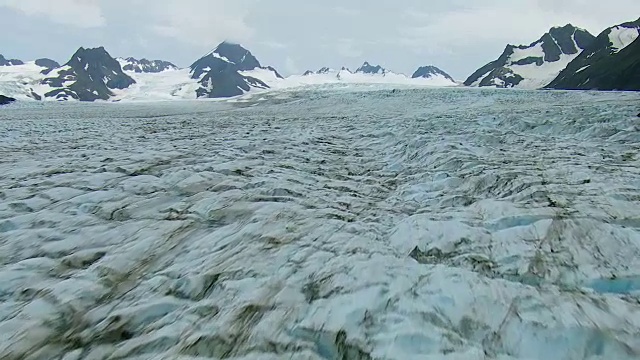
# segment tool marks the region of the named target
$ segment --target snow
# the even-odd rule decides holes
[[[69,104],[22,102],[0,111],[0,174],[0,343],[0,358],[249,359],[515,359],[637,359],[640,355],[640,293],[640,159],[637,155],[637,93],[505,91],[458,88],[402,88],[394,93],[395,85],[338,83],[324,88],[275,90],[235,103],[202,101]],[[173,82],[188,74],[175,70]]]
[[[514,73],[520,75],[525,79],[515,87],[523,89],[537,89],[545,86],[552,82],[557,77],[560,72],[566,68],[569,63],[579,55],[579,53],[570,55],[565,54],[561,55],[560,60],[553,62],[544,62],[541,66],[537,66],[537,64],[519,65],[511,65],[510,67]]]
[[[294,89],[298,88],[334,85],[391,85],[421,87],[427,86],[438,87],[457,86],[458,84],[439,74],[428,78],[421,78],[413,79],[403,74],[388,72],[384,74],[374,74],[352,73],[346,70],[331,70],[327,73],[306,75],[293,75],[283,79],[277,79],[271,71],[265,70],[254,70],[254,72],[244,72],[244,74],[256,77],[264,81],[273,89]]]
[[[28,62],[23,65],[19,65],[4,67],[0,67],[0,94],[22,100],[29,99],[29,94],[33,91],[38,92],[44,88],[49,88],[40,84],[40,81],[45,77],[40,73],[43,69],[35,64],[35,62]]]
[[[592,65],[587,65],[583,67],[582,67],[575,72],[578,73],[583,71],[590,67]]]
[[[115,95],[113,100],[130,101],[156,101],[173,100],[196,99],[196,91],[200,86],[197,79],[192,79],[189,68],[177,70],[170,69],[159,73],[141,73],[125,72],[137,82],[125,89],[119,90],[111,90]]]
[[[542,46],[542,42],[538,42],[535,46],[522,49],[518,48],[514,48],[513,53],[510,58],[510,62],[514,63],[520,60],[525,59],[530,57],[543,58],[545,57],[544,51]]]
[[[562,54],[559,61],[552,62],[545,62],[539,66],[535,63],[524,65],[516,65],[515,63],[525,58],[532,57],[544,58],[544,52],[542,48],[542,43],[538,43],[531,47],[524,49],[515,48],[513,54],[508,58],[506,68],[512,71],[505,77],[514,77],[518,75],[525,79],[513,87],[524,89],[538,89],[547,85],[556,78],[561,71],[565,69],[568,64],[580,54]],[[491,72],[489,71],[477,79],[471,86],[477,87]],[[505,81],[501,79],[495,78],[491,80],[495,86],[500,87],[505,86]]]
[[[639,37],[640,29],[633,27],[635,28],[622,27],[618,26],[611,28],[609,35],[609,39],[611,43],[612,52],[616,53],[620,51],[632,43]]]
[[[229,60],[229,59],[224,56],[221,55],[214,51],[208,54],[214,57],[222,60],[228,63],[234,64],[235,63]],[[243,59],[244,61],[244,58]]]

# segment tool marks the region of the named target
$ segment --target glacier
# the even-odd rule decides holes
[[[409,88],[378,84],[278,90],[228,101],[85,103],[23,102],[4,108],[0,115],[0,337],[1,359],[479,359],[636,359],[640,357],[640,132],[637,116],[640,94],[452,88]]]

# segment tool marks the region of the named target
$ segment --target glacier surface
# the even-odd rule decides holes
[[[0,359],[485,359],[636,359],[640,357],[640,127],[636,116],[640,95],[629,93],[515,91],[488,89],[403,89],[361,87],[274,91],[236,102],[78,103],[25,102],[2,109],[0,124]]]

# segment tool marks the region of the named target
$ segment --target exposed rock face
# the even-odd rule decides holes
[[[310,70],[307,71],[302,75],[305,76],[316,74],[327,74],[331,72],[332,70],[331,68],[327,67],[322,67],[322,68],[314,72]],[[345,69],[344,67],[343,70]]]
[[[545,87],[556,89],[608,90],[627,90],[640,91],[640,19],[633,22],[628,22],[607,29],[597,36],[593,44],[577,57],[552,81]]]
[[[23,61],[16,59],[7,59],[2,55],[0,53],[0,66],[6,66],[23,65],[24,63]]]
[[[356,70],[356,73],[373,74],[384,74],[388,71],[379,65],[374,66],[367,62],[364,62],[362,66]]]
[[[529,45],[507,45],[503,53],[498,59],[487,64],[476,71],[463,83],[468,86],[478,86],[482,87],[489,86],[505,88],[511,87],[532,88],[541,88],[554,78],[566,67],[568,63],[576,57],[594,41],[595,37],[587,31],[569,24],[565,26],[553,28],[538,40]]]
[[[52,72],[53,76],[44,79],[42,83],[55,89],[46,93],[44,97],[52,97],[61,100],[66,100],[70,98],[83,101],[107,100],[115,94],[111,90],[120,89],[125,89],[136,82],[123,72],[119,62],[108,54],[103,47],[87,49],[81,47],[65,65]]]
[[[441,76],[453,82],[456,82],[451,76],[442,70],[434,66],[422,66],[416,70],[412,76],[412,78],[431,78]]]
[[[47,69],[51,69],[60,67],[59,63],[51,59],[46,58],[43,58],[35,60],[35,64],[39,66]]]
[[[138,73],[158,73],[169,70],[173,70],[177,69],[177,66],[170,62],[162,60],[149,60],[144,58],[139,60],[132,57],[129,57],[124,59],[117,59],[119,60],[124,71],[130,71]]]
[[[15,99],[13,98],[2,95],[0,95],[0,106],[5,105],[6,105],[15,101]]]

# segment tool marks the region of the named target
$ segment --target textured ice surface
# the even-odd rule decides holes
[[[621,93],[504,91],[484,89],[374,90],[354,89],[276,92],[234,103],[207,102],[98,104],[21,103],[0,112],[0,358],[5,359],[493,359],[636,359],[640,357],[640,180],[638,95]]]

